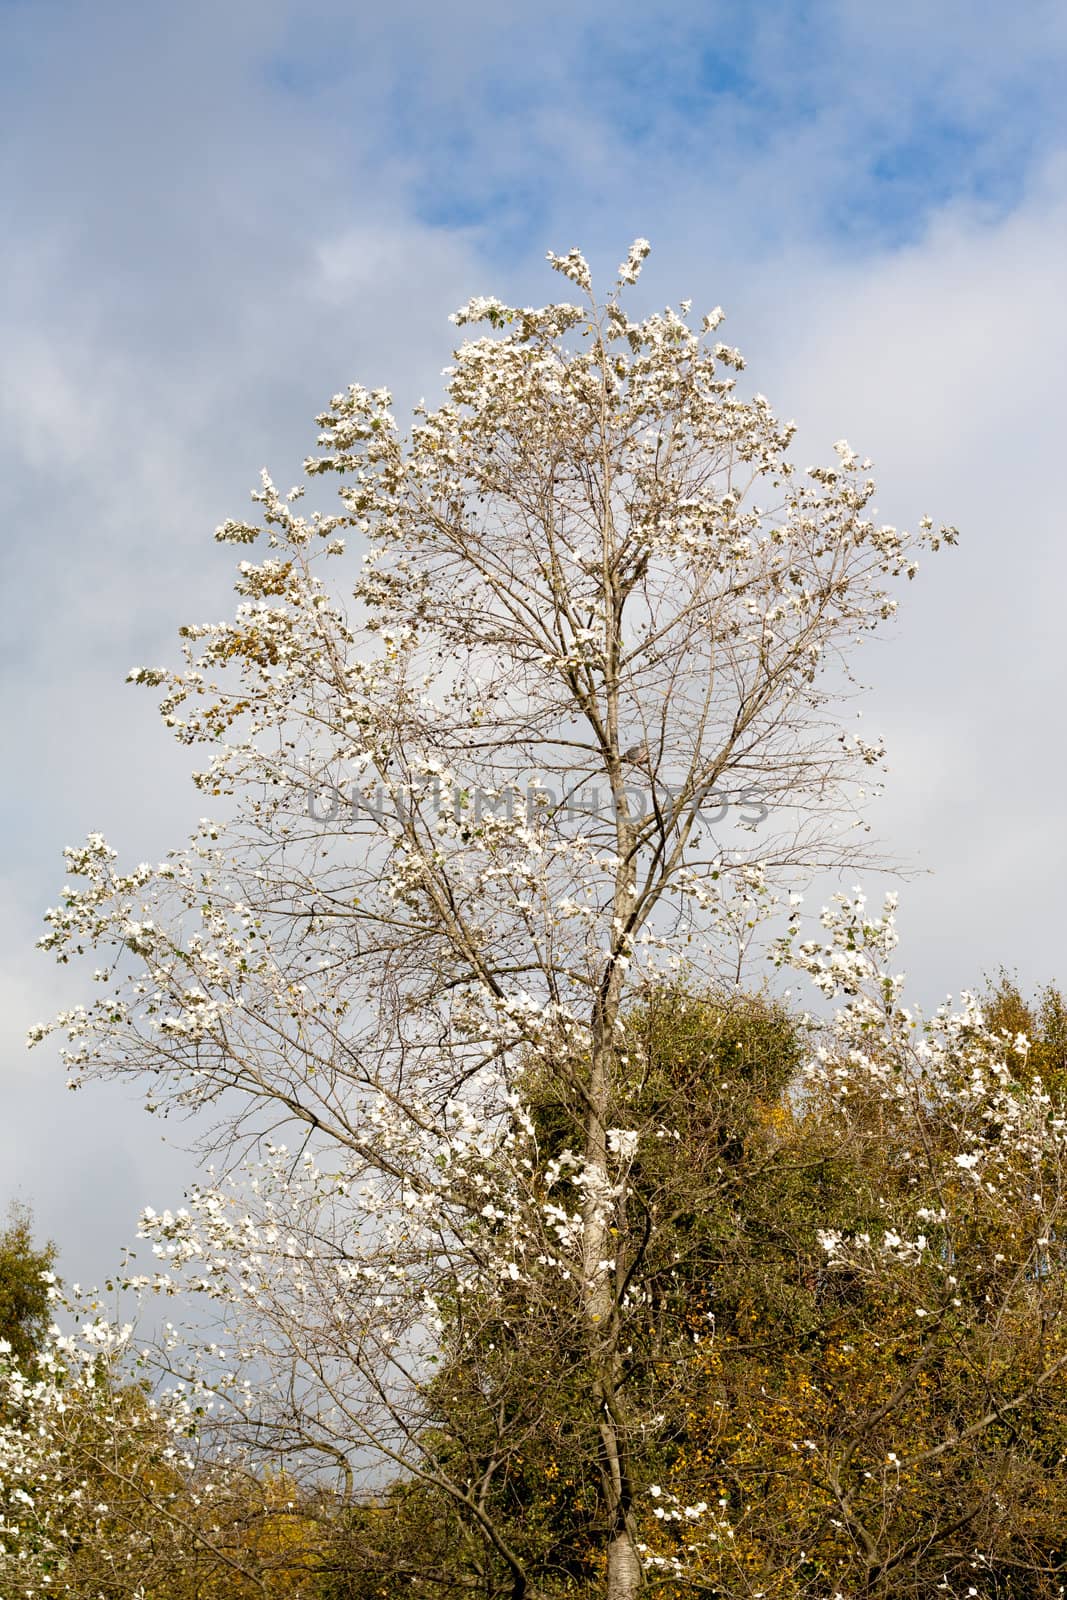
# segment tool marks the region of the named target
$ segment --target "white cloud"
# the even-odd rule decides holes
[[[919,855],[939,871],[903,893],[904,954],[926,993],[978,980],[983,966],[1018,962],[1025,980],[1056,975],[1063,850],[1057,798],[1067,774],[1057,741],[1063,567],[1059,478],[1060,395],[1067,329],[1059,281],[1067,236],[1067,181],[1050,75],[1067,47],[1062,7],[1038,4],[1008,22],[961,4],[872,12],[840,1],[812,14],[758,8],[742,66],[731,80],[715,51],[739,36],[735,8],[638,10],[551,7],[520,27],[502,8],[409,5],[392,19],[338,5],[239,4],[166,13],[139,6],[23,8],[9,55],[7,213],[0,319],[7,615],[0,653],[7,716],[10,904],[2,925],[5,1111],[0,1186],[30,1192],[78,1278],[110,1264],[143,1202],[167,1203],[183,1164],[157,1173],[156,1126],[103,1090],[67,1100],[58,1065],[22,1066],[21,1033],[60,980],[27,947],[61,880],[60,846],[100,825],[134,855],[159,856],[197,808],[145,699],[121,684],[130,662],[170,659],[177,622],[226,610],[229,556],[210,543],[213,525],[241,508],[262,464],[290,482],[313,439],[313,414],[351,378],[394,387],[400,406],[434,390],[453,341],[446,314],[474,292],[543,300],[559,286],[544,271],[543,250],[580,245],[610,272],[635,235],[654,241],[640,295],[727,305],[729,337],[750,355],[754,382],[825,446],[842,435],[879,461],[884,515],[902,523],[925,509],[962,525],[962,548],[935,560],[907,596],[896,640],[870,653],[870,730],[887,736],[894,772],[878,826],[892,852]],[[922,137],[946,125],[967,129],[980,177],[923,189]],[[913,141],[918,168],[901,191],[871,175],[876,158]]]

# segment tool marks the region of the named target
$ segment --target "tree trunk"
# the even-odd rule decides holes
[[[588,1328],[591,1392],[601,1440],[601,1495],[609,1531],[606,1600],[632,1600],[642,1584],[642,1569],[631,1531],[632,1484],[622,1398],[618,1390],[622,1372],[620,1310],[616,1299],[618,1231],[621,1195],[610,1174],[607,1131],[614,1108],[617,1040],[615,1036],[621,1000],[621,971],[614,948],[594,1013],[584,1157],[586,1187],[583,1206],[583,1299]],[[619,819],[620,866],[615,895],[616,928],[629,907],[634,881],[633,862],[627,858],[630,836],[623,797]]]
[[[608,1600],[633,1600],[642,1584],[641,1566],[629,1530],[623,1527],[611,1541],[608,1551],[608,1566],[607,1589]]]

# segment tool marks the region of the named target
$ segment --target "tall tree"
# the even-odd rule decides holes
[[[489,328],[457,349],[444,403],[399,436],[386,391],[353,386],[330,403],[309,475],[339,481],[339,507],[307,518],[264,476],[261,524],[224,522],[217,538],[267,550],[240,566],[235,620],[187,628],[184,670],[138,669],[135,680],[163,686],[162,714],[179,739],[212,751],[198,782],[229,814],[160,866],[121,871],[100,835],[67,854],[71,881],[43,943],[62,959],[91,947],[104,953],[96,1002],[65,1017],[73,1074],[144,1074],[150,1104],[216,1105],[245,1139],[296,1126],[304,1158],[270,1145],[252,1190],[200,1190],[189,1213],[147,1219],[158,1249],[242,1312],[241,1350],[275,1362],[278,1382],[239,1408],[271,1448],[329,1459],[350,1479],[376,1456],[445,1491],[507,1571],[515,1600],[532,1587],[523,1559],[494,1518],[486,1482],[455,1471],[433,1450],[425,1379],[445,1313],[488,1284],[521,1300],[563,1340],[579,1398],[574,1423],[595,1503],[604,1593],[629,1600],[641,1583],[633,1444],[647,1424],[625,1382],[643,1261],[620,1248],[641,1129],[627,1119],[624,1013],[673,970],[710,981],[731,971],[779,882],[854,858],[856,788],[882,752],[843,734],[837,709],[853,645],[894,613],[893,580],[915,575],[917,549],[956,537],[925,522],[916,539],[874,520],[869,466],[839,441],[834,465],[798,470],[787,455],[792,434],[761,396],[738,393],[739,353],[716,340],[718,308],[691,329],[688,305],[632,321],[623,304],[649,247],[638,240],[603,301],[579,252],[550,258],[579,302],[520,309],[476,298],[454,320]],[[547,1174],[537,1169],[535,1125],[516,1111],[529,1073],[549,1074],[580,1117],[580,1132]],[[565,1328],[534,1289],[546,1263],[570,1292]],[[720,846],[708,826],[732,805],[737,826]],[[345,537],[362,544],[362,563],[346,580]],[[548,1192],[565,1180],[570,1210]]]

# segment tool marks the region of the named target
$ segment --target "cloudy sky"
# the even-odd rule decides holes
[[[242,509],[261,466],[293,482],[324,400],[351,379],[392,386],[400,407],[435,391],[452,343],[447,313],[475,292],[542,302],[560,288],[542,258],[577,243],[603,272],[642,234],[654,241],[641,292],[657,302],[722,303],[755,385],[798,422],[810,456],[842,436],[877,462],[882,517],[906,525],[925,511],[962,527],[961,547],[933,560],[908,595],[895,634],[868,656],[865,731],[888,739],[893,771],[876,827],[892,854],[930,871],[902,888],[903,959],[921,999],[937,1000],[1007,963],[1027,986],[1067,974],[1061,907],[1067,864],[1062,809],[1063,467],[1067,225],[1067,10],[1059,3],[790,3],[538,4],[228,0],[172,6],[104,0],[0,0],[0,185],[5,221],[0,273],[0,440],[5,508],[3,673],[6,767],[0,897],[0,1197],[30,1200],[73,1277],[97,1279],[113,1264],[141,1205],[175,1203],[189,1165],[127,1096],[95,1087],[70,1096],[50,1046],[26,1055],[25,1028],[81,994],[32,947],[62,881],[61,846],[98,828],[130,859],[159,858],[203,809],[144,692],[123,686],[130,665],[172,659],[175,626],[228,611],[230,551],[212,544],[213,526]]]

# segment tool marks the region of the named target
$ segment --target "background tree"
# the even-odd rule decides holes
[[[868,1062],[840,1024],[815,1031],[764,998],[663,989],[626,1021],[630,1121],[645,1130],[630,1176],[629,1257],[636,1257],[657,1214],[656,1259],[644,1264],[645,1299],[630,1324],[624,1379],[635,1411],[658,1420],[632,1450],[649,1492],[637,1505],[647,1571],[665,1594],[775,1597],[977,1595],[1052,1600],[1067,1577],[1067,1346],[1063,1329],[1067,1265],[1062,1236],[1065,1104],[1015,1076],[1021,1041],[989,1011],[886,1028],[883,975],[874,967],[862,1015]],[[492,1297],[479,1342],[443,1336],[457,1353],[435,1380],[440,1451],[454,1450],[474,1480],[496,1463],[485,1490],[497,1520],[547,1594],[584,1593],[598,1578],[597,1498],[590,1494],[572,1420],[581,1410],[580,1384],[567,1389],[573,1354],[531,1329],[524,1305]],[[501,1578],[431,1486],[407,1482],[346,1530],[350,1568],[338,1595],[381,1595],[401,1579],[423,1594],[501,1593]],[[545,1168],[566,1144],[570,1110],[552,1079],[530,1087],[529,1106]],[[882,937],[877,921],[855,906],[838,927],[852,954]],[[437,1526],[450,1555],[424,1550],[418,1529]],[[873,994],[883,1006],[883,1024],[874,1035]]]
[[[723,1251],[742,1248],[736,1237],[740,1197],[765,1155],[761,1132],[791,1084],[800,1058],[801,1036],[796,1023],[777,1002],[728,990],[701,996],[663,985],[625,1020],[626,1070],[617,1083],[616,1119],[624,1114],[637,1142],[616,1237],[642,1288],[631,1315],[619,1386],[631,1411],[650,1421],[629,1443],[635,1470],[645,1484],[662,1476],[667,1441],[678,1438],[707,1372],[702,1343],[713,1339]],[[441,1370],[430,1386],[435,1450],[454,1474],[482,1484],[485,1503],[541,1594],[585,1592],[603,1579],[603,1510],[585,1447],[580,1308],[574,1290],[546,1260],[531,1282],[466,1300],[442,1336]],[[345,1595],[386,1593],[396,1574],[417,1574],[429,1594],[448,1583],[489,1595],[506,1592],[507,1574],[465,1530],[463,1515],[450,1518],[431,1488],[399,1484],[388,1502],[390,1516],[361,1516],[352,1529],[352,1552],[369,1530],[389,1532]],[[539,1176],[561,1212],[576,1208],[580,1190],[566,1197],[568,1165],[551,1181],[582,1125],[582,1106],[574,1103],[566,1083],[541,1070],[526,1082],[526,1108],[535,1132]],[[440,1520],[456,1524],[447,1538],[451,1560],[425,1564],[417,1527]]]
[[[43,1342],[50,1319],[49,1283],[53,1281],[57,1250],[53,1242],[37,1243],[34,1237],[32,1215],[26,1207],[12,1206],[6,1224],[0,1232],[0,1341],[5,1341],[18,1364],[28,1368]]]
[[[982,1011],[987,1026],[1006,1035],[1012,1042],[1011,1060],[1015,1074],[1023,1081],[1028,1081],[1036,1074],[1049,1092],[1061,1103],[1067,1095],[1067,1002],[1058,986],[1049,982],[1032,1001],[1026,1001],[1015,980],[1003,969],[982,1000]]]
[[[762,396],[737,393],[738,352],[714,340],[721,310],[691,329],[687,305],[633,321],[622,306],[649,247],[638,240],[603,302],[578,251],[551,260],[579,301],[521,310],[481,297],[455,318],[490,329],[457,349],[444,403],[399,437],[386,391],[353,387],[332,400],[308,474],[340,480],[340,508],[306,518],[264,478],[261,526],[231,520],[217,537],[268,550],[240,566],[235,620],[185,628],[186,668],[131,675],[164,687],[163,716],[181,740],[210,747],[202,791],[229,797],[226,829],[207,820],[189,849],[124,873],[99,835],[67,854],[71,882],[43,943],[60,957],[98,950],[98,1000],[63,1017],[74,1074],[144,1073],[150,1105],[219,1106],[244,1142],[296,1127],[302,1158],[272,1143],[248,1186],[197,1190],[187,1213],[147,1218],[147,1229],[178,1275],[186,1269],[241,1330],[232,1367],[203,1358],[197,1381],[214,1386],[263,1449],[334,1465],[346,1486],[362,1472],[402,1469],[449,1497],[521,1598],[532,1584],[482,1485],[438,1452],[427,1373],[443,1326],[465,1327],[456,1307],[485,1307],[489,1287],[567,1353],[580,1399],[572,1419],[608,1596],[628,1600],[641,1584],[635,1446],[650,1426],[625,1375],[634,1326],[645,1316],[644,1262],[661,1259],[650,1243],[627,1255],[633,1172],[642,1133],[621,1116],[629,1077],[624,1018],[666,976],[689,968],[704,986],[731,971],[777,881],[854,858],[856,788],[882,752],[842,735],[836,710],[853,645],[894,613],[893,580],[915,575],[917,547],[955,538],[925,521],[917,540],[874,520],[868,467],[841,441],[833,465],[799,471],[787,456],[791,435]],[[580,1139],[542,1173],[523,1084],[538,1073],[561,1084],[566,1106],[581,1109]],[[742,812],[728,847],[708,835],[726,795]],[[345,536],[366,541],[358,573],[340,581]],[[269,1368],[275,1383],[243,1388],[241,1375]],[[566,1287],[562,1295],[538,1288],[546,1269]]]
[[[329,1501],[305,1498],[283,1475],[252,1472],[246,1462],[222,1456],[206,1444],[196,1406],[174,1393],[153,1397],[129,1339],[130,1329],[116,1329],[99,1316],[98,1308],[51,1300],[50,1308],[74,1329],[65,1335],[53,1327],[35,1352],[33,1373],[25,1373],[7,1352],[0,1354],[0,1593],[37,1600],[281,1600],[318,1600],[324,1523],[331,1510]]]

